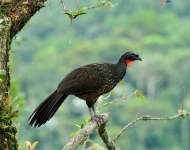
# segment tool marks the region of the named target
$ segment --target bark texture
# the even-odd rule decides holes
[[[65,146],[62,150],[73,150],[77,149],[80,145],[83,145],[88,138],[91,133],[98,127],[96,123],[97,122],[90,121],[87,125],[82,128],[78,133],[74,135],[71,139]],[[104,131],[105,131],[105,126],[108,121],[110,117],[110,114],[109,113],[100,114],[103,116],[105,122],[100,124],[102,125],[100,125],[99,129],[102,130],[98,132],[101,132],[100,137],[103,139],[104,139],[105,134],[102,133],[105,133],[101,131]],[[105,142],[106,147],[108,145],[109,145],[107,141],[108,140],[104,140],[102,141]],[[106,135],[108,138],[107,134]],[[111,148],[110,150],[112,150]]]
[[[0,149],[5,150],[14,149],[12,150],[17,149],[18,146],[16,136],[17,131],[16,127],[12,126],[12,122],[9,118],[7,114],[8,114],[8,108],[7,110],[8,100],[8,95],[10,84],[10,83],[9,64],[8,66],[9,58],[9,54],[11,41],[10,34],[10,26],[8,18],[1,15],[1,19],[0,34],[0,69],[1,73],[0,84]]]
[[[10,87],[10,78],[9,65],[9,61],[11,46],[11,42],[12,40],[16,35],[25,25],[29,20],[40,8],[44,7],[44,2],[47,0],[0,0],[0,149],[3,150],[17,150],[18,148],[18,144],[16,136],[17,130],[15,126],[12,123],[11,116],[10,118],[9,111],[11,106],[9,105],[10,99],[9,91]]]

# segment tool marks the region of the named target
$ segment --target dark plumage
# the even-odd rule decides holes
[[[63,102],[67,97],[69,95],[74,95],[86,101],[86,103],[89,109],[92,120],[96,121],[97,122],[102,119],[101,118],[101,117],[97,115],[94,109],[94,105],[99,96],[106,93],[110,92],[125,75],[127,66],[129,66],[133,61],[137,60],[141,60],[141,58],[136,54],[132,52],[128,52],[121,56],[121,57],[118,62],[119,63],[114,64],[110,63],[95,63],[84,66],[81,67],[76,69],[71,72],[62,80],[58,86],[58,88],[50,95],[37,107],[29,118],[31,127],[33,124],[35,128],[36,126],[40,127],[43,123],[44,124],[53,117],[57,110]],[[92,111],[94,112],[94,116],[92,115]]]

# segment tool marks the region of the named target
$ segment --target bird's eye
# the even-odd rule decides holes
[[[133,57],[137,57],[137,55],[135,54],[130,55]]]

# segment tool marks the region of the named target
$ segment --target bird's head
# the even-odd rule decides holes
[[[133,53],[135,52],[128,51],[130,52],[125,53],[121,58],[122,59],[126,60],[125,61],[126,66],[130,66],[135,60],[139,60],[142,61],[142,59],[138,56],[140,55]]]

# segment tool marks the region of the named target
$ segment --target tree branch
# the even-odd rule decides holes
[[[149,121],[147,120],[173,120],[181,117],[181,118],[185,119],[186,117],[190,115],[190,111],[189,113],[185,112],[183,113],[181,113],[170,117],[164,118],[150,118],[150,116],[148,117],[146,117],[142,119],[141,120]]]
[[[44,7],[44,2],[47,0],[10,0],[9,3],[5,3],[1,5],[0,13],[4,14],[4,16],[8,17],[9,21],[11,22],[11,26],[10,37],[13,38],[25,25],[29,20],[40,8]]]
[[[82,128],[78,133],[74,135],[71,139],[65,146],[62,150],[75,150],[78,146],[83,144],[87,139],[90,134],[92,133],[95,128],[97,128],[97,123],[92,121],[90,121],[87,125]],[[105,113],[100,115],[104,116],[103,117],[105,122],[103,123],[101,123],[100,128],[103,128],[101,127],[102,125],[104,129],[105,125],[108,121],[110,117],[110,114],[109,113]]]
[[[100,7],[107,4],[110,0],[105,0],[107,1],[104,1],[97,5],[90,7],[87,8],[87,10],[90,9],[92,9]]]
[[[120,132],[116,135],[116,137],[112,140],[114,144],[116,141],[117,141],[124,132],[124,131],[130,127],[134,124],[141,120],[144,120],[144,118],[148,118],[150,116],[143,116],[129,123],[125,126],[124,126]]]
[[[116,136],[112,141],[113,141],[114,144],[120,137],[124,132],[124,131],[130,127],[134,124],[141,120],[147,121],[150,120],[173,120],[181,117],[181,118],[185,119],[186,117],[190,115],[190,112],[186,112],[185,110],[181,111],[180,110],[179,114],[169,117],[163,118],[152,118],[148,115],[140,117],[137,119],[129,123],[125,126],[122,128],[122,129]]]
[[[105,129],[106,124],[102,124],[104,125],[100,126],[100,129],[99,127],[98,132],[102,140],[105,144],[108,150],[115,150],[116,148],[113,141],[112,141],[107,132],[106,127]]]
[[[101,108],[114,103],[119,102],[123,102],[124,100],[133,96],[137,93],[137,90],[134,90],[136,91],[132,94],[128,96],[125,96],[119,99],[114,100],[110,102],[104,103],[104,104],[97,107],[97,110],[101,109]],[[104,99],[106,99],[105,97]]]

